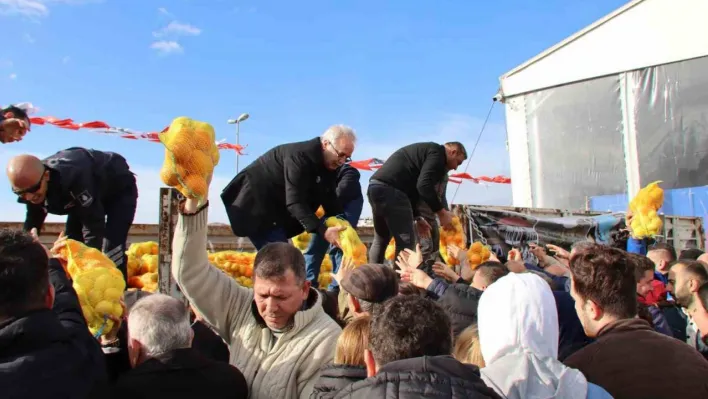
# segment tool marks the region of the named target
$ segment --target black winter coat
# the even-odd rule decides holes
[[[346,387],[337,394],[334,398],[360,398],[364,399],[383,398],[390,399],[397,398],[401,399],[416,398],[462,398],[473,399],[500,398],[494,390],[490,388],[481,380],[479,370],[476,366],[463,364],[449,356],[438,356],[434,357],[423,357],[408,359],[392,362],[381,367],[376,375]]]
[[[433,213],[440,211],[444,206],[436,188],[444,179],[447,172],[445,147],[436,143],[428,142],[412,144],[402,148],[393,153],[376,172],[372,175],[371,180],[377,180],[401,191],[407,195],[413,207],[414,214],[418,216],[417,206],[419,199],[425,202]]]
[[[339,215],[343,212],[336,195],[336,172],[325,168],[320,138],[316,138],[308,141],[286,144],[275,147],[261,156],[243,170],[226,186],[221,195],[234,235],[242,237],[248,237],[280,227],[284,229],[288,237],[292,237],[304,231],[324,233],[323,225],[314,213],[321,204],[328,215]]]
[[[26,204],[28,208],[23,230],[28,231],[35,227],[40,232],[48,213],[59,215],[68,215],[80,221],[84,229],[82,237],[74,236],[76,233],[70,229],[67,233],[71,239],[79,240],[91,247],[101,250],[105,233],[106,212],[104,205],[108,202],[127,195],[133,197],[132,200],[137,201],[137,190],[136,181],[125,159],[119,154],[75,147],[61,151],[43,160],[45,167],[49,172],[49,179],[45,206],[28,203],[20,198],[18,202]]]
[[[208,359],[192,348],[186,348],[173,351],[161,356],[146,361],[127,373],[120,377],[112,392],[115,399],[177,399],[186,398],[235,399],[248,397],[248,386],[242,373],[236,368],[230,365]]]
[[[90,333],[81,310],[77,296],[62,267],[57,260],[51,259],[50,264],[49,279],[55,290],[55,299],[53,309],[38,310],[7,320],[0,325],[0,397],[7,399],[49,398],[54,399],[104,398],[108,393],[106,368],[101,347]]]
[[[320,375],[314,386],[310,399],[323,399],[334,398],[340,390],[349,385],[367,378],[367,371],[365,367],[361,366],[341,365],[331,364],[322,367]]]
[[[435,278],[428,290],[437,296],[437,302],[446,312],[450,318],[454,337],[457,337],[463,330],[477,321],[477,312],[479,301],[483,292],[465,283],[448,284],[439,278]]]

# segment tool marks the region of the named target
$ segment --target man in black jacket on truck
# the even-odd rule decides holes
[[[240,172],[225,188],[221,195],[234,235],[241,237],[248,237],[257,249],[273,242],[287,242],[289,238],[306,231],[312,233],[316,232],[323,236],[327,242],[338,245],[338,234],[341,228],[327,228],[315,213],[321,204],[328,216],[342,215],[343,211],[336,194],[336,169],[349,161],[354,150],[356,138],[353,130],[347,126],[335,125],[326,130],[322,136],[307,141],[280,145],[266,152]]]
[[[16,156],[9,161],[7,168],[7,174],[14,193],[19,196],[18,201],[27,205],[27,211],[24,227],[25,232],[34,229],[40,231],[48,213],[67,216],[65,231],[67,237],[84,243],[88,246],[101,250],[110,258],[127,278],[125,250],[128,233],[133,221],[136,209],[138,193],[135,176],[131,172],[125,158],[115,153],[74,147],[59,152],[43,160],[28,154]]]
[[[416,240],[416,226],[421,235],[429,235],[431,227],[420,215],[418,201],[423,200],[438,218],[443,229],[451,229],[452,214],[444,207],[436,187],[442,183],[448,171],[457,169],[467,158],[467,152],[460,142],[452,142],[442,145],[430,142],[409,145],[394,152],[371,177],[367,194],[372,208],[374,227],[374,238],[369,254],[369,263],[383,263],[386,248],[393,235],[396,245],[396,254],[405,249],[415,250]]]

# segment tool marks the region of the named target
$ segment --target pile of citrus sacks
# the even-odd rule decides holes
[[[128,283],[128,287],[156,293],[158,286],[158,243],[153,241],[148,242],[132,243],[126,253],[128,261],[127,265]]]

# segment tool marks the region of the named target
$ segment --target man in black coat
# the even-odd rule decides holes
[[[345,163],[337,169],[337,181],[336,193],[340,204],[343,208],[344,218],[356,229],[362,210],[364,201],[360,183],[360,172],[355,168]],[[336,274],[341,263],[343,255],[342,250],[330,244],[320,234],[316,233],[312,235],[308,248],[304,252],[306,263],[307,280],[311,281],[313,287],[318,289],[319,285],[318,278],[323,260],[328,248],[333,267],[332,273]],[[321,287],[337,293],[339,289],[338,283],[333,279],[329,287]],[[325,218],[333,215],[324,215]]]
[[[466,150],[460,142],[451,142],[444,145],[428,142],[408,145],[393,153],[371,177],[367,195],[372,208],[374,227],[374,238],[369,254],[369,263],[383,263],[386,248],[393,235],[396,245],[396,254],[405,249],[414,250],[416,243],[416,225],[421,236],[430,236],[431,225],[420,215],[418,201],[422,199],[439,219],[442,228],[451,229],[452,214],[445,208],[436,188],[442,183],[448,171],[457,169],[467,158]]]
[[[67,216],[66,228],[65,232],[68,238],[83,242],[89,246],[103,251],[116,265],[127,279],[127,268],[125,254],[127,237],[135,215],[138,193],[135,176],[131,172],[125,158],[115,153],[74,147],[59,152],[43,160],[28,154],[13,157],[7,165],[7,174],[14,193],[19,197],[18,202],[26,204],[27,208],[24,230],[29,232],[33,229],[40,231],[48,213]]]
[[[97,340],[91,334],[86,323],[76,294],[62,266],[57,259],[48,259],[47,250],[30,235],[19,231],[1,230],[0,235],[0,385],[2,389],[0,396],[5,399],[35,398],[74,399],[104,397],[107,391],[107,377],[103,354]]]
[[[207,398],[215,399],[226,398],[248,398],[248,386],[244,376],[236,367],[207,358],[192,347],[193,331],[190,326],[188,309],[183,302],[164,294],[154,294],[138,300],[130,310],[127,323],[129,340],[128,345],[129,358],[133,369],[120,376],[112,392],[114,398],[154,399]]]
[[[306,141],[281,145],[271,149],[245,168],[229,183],[221,194],[232,230],[236,236],[249,238],[257,250],[272,242],[287,242],[289,238],[305,231],[322,235],[331,244],[338,243],[338,234],[341,228],[327,228],[315,214],[321,204],[327,215],[341,215],[343,211],[336,194],[336,169],[349,161],[354,149],[356,137],[352,129],[341,125],[331,126],[321,137]]]

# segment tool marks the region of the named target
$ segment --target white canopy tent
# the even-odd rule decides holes
[[[664,180],[664,188],[682,188],[708,184],[708,28],[708,0],[635,0],[502,76],[498,97],[505,105],[511,167],[512,189],[514,206],[583,209],[590,198],[604,195],[623,194],[634,195],[641,186],[655,180]]]

